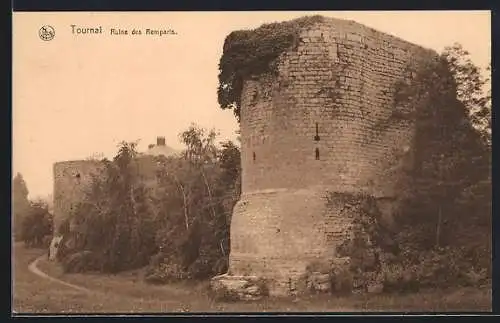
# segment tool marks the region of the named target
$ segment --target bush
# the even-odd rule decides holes
[[[384,291],[417,291],[419,288],[419,283],[418,278],[416,274],[417,267],[414,265],[405,267],[403,264],[397,263],[396,264],[392,264],[382,267],[383,282],[384,286]]]
[[[353,289],[354,277],[349,268],[341,267],[340,266],[337,268],[333,268],[330,274],[330,278],[332,287],[332,293],[337,294],[346,294],[352,292]]]
[[[94,253],[90,251],[80,251],[82,252],[77,252],[66,256],[62,261],[62,265],[64,272],[69,273],[78,273],[82,272],[95,271],[100,269],[100,265],[98,259]]]
[[[206,258],[197,258],[188,268],[189,277],[195,279],[203,279],[212,276],[213,272],[213,262]]]
[[[52,237],[51,235],[46,235],[42,240],[42,248],[47,249],[49,248],[51,243]]]
[[[52,215],[48,212],[48,208],[46,203],[40,201],[31,203],[30,207],[27,214],[23,219],[21,230],[22,239],[27,247],[44,247],[44,237],[52,234]]]
[[[175,282],[189,278],[188,274],[184,267],[178,264],[173,263],[169,264],[162,263],[157,267],[151,268],[145,277],[145,281],[149,283],[158,284],[163,284],[168,283]]]
[[[434,288],[438,286],[443,288],[461,286],[478,286],[488,282],[488,271],[470,262],[467,258],[463,249],[455,248],[440,248],[421,252],[411,251],[418,254],[413,258],[406,258],[403,253],[401,262],[382,265],[384,289],[388,291],[414,291],[424,288]]]

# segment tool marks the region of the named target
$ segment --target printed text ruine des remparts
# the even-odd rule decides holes
[[[172,29],[168,29],[138,28],[129,29],[121,28],[110,28],[107,32],[102,26],[94,27],[82,27],[75,25],[70,25],[71,27],[72,34],[77,35],[107,34],[114,36],[120,36],[137,35],[139,36],[144,34],[145,35],[161,36],[168,35],[174,35],[178,34]]]

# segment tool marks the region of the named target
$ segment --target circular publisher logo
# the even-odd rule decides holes
[[[39,36],[42,40],[47,41],[48,41],[52,40],[55,36],[55,31],[53,27],[49,25],[48,25],[41,27],[39,31]]]

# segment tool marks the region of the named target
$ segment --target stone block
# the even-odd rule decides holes
[[[242,300],[249,301],[258,300],[267,295],[261,280],[253,276],[233,276],[226,274],[213,277],[210,282],[210,287],[216,298],[223,300]]]

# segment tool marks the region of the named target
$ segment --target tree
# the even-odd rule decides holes
[[[398,87],[397,99],[401,105],[414,107],[416,130],[414,145],[415,166],[409,174],[412,179],[408,196],[404,203],[405,216],[400,218],[398,240],[404,259],[413,259],[414,265],[419,266],[419,262],[433,263],[437,258],[450,265],[440,273],[427,273],[434,279],[442,278],[434,275],[447,276],[447,271],[456,273],[456,268],[481,268],[482,272],[489,272],[491,265],[491,150],[487,132],[479,126],[478,120],[485,117],[479,112],[488,110],[488,94],[480,90],[484,84],[480,76],[480,70],[463,56],[468,54],[456,45],[436,58],[411,67],[416,73],[410,83]],[[422,272],[427,271],[423,266]]]
[[[28,194],[29,194],[26,183],[23,178],[22,173],[17,173],[13,180],[12,189],[12,211],[13,233],[15,240],[21,239],[21,233],[23,220],[29,211],[30,207],[30,203],[28,199]]]
[[[179,134],[179,138],[186,147],[183,156],[192,163],[210,163],[214,162],[217,156],[217,149],[215,144],[215,140],[219,133],[213,129],[207,130],[202,128],[195,124],[191,124],[188,129]]]
[[[490,245],[491,222],[491,204],[492,200],[491,189],[491,62],[484,71],[473,63],[468,52],[460,44],[456,43],[454,45],[447,47],[443,53],[457,86],[457,97],[467,110],[472,126],[480,136],[482,143],[476,145],[476,149],[467,156],[470,166],[465,172],[475,175],[461,193],[454,203],[459,210],[457,214],[466,214],[454,226],[453,231],[464,233],[476,232],[464,239],[470,247],[480,241],[484,248]],[[478,234],[482,239],[474,239],[473,236]]]
[[[239,174],[241,170],[241,165],[240,161],[241,161],[240,151],[238,147],[231,141],[226,141],[221,144],[222,148],[219,156],[220,166],[224,171],[223,178],[228,180],[228,185],[232,184]]]
[[[178,136],[186,147],[182,157],[178,159],[172,158],[163,160],[158,174],[160,190],[164,193],[160,200],[162,219],[162,225],[157,235],[159,252],[155,259],[154,264],[159,268],[165,266],[172,269],[159,269],[158,276],[166,272],[170,272],[169,276],[182,277],[187,275],[196,278],[205,278],[211,275],[222,272],[227,268],[227,264],[229,252],[229,222],[232,209],[239,196],[239,186],[238,182],[240,161],[238,147],[231,142],[222,143],[220,149],[216,143],[217,131],[204,129],[194,124]],[[172,274],[177,271],[177,275]]]
[[[31,203],[30,208],[28,212],[24,218],[22,224],[22,229],[21,233],[22,239],[27,247],[42,247],[43,245],[44,237],[52,234],[52,229],[53,219],[51,214],[49,213],[47,204],[43,201],[36,201]]]
[[[138,173],[136,143],[121,142],[119,146],[118,152],[112,161],[104,160],[104,172],[95,177],[92,184],[85,197],[75,209],[72,215],[75,229],[65,236],[65,241],[72,241],[73,249],[65,251],[67,261],[66,270],[98,270],[104,272],[118,272],[122,270],[138,268],[147,264],[151,255],[155,252],[154,238],[155,234],[155,227],[152,221],[152,212],[148,203],[146,189]],[[73,260],[72,255],[81,256],[79,262]]]
[[[457,87],[457,98],[464,104],[468,111],[472,123],[476,130],[480,132],[482,138],[489,146],[491,142],[491,62],[488,66],[485,72],[489,75],[485,77],[481,68],[474,64],[470,57],[470,53],[462,47],[460,43],[456,43],[451,46],[446,47],[442,55],[448,63],[448,66],[455,80]]]
[[[219,220],[218,234],[223,243],[225,249],[225,253],[229,255],[230,247],[230,243],[229,239],[230,235],[230,226],[233,209],[240,197],[241,191],[241,153],[239,147],[235,145],[232,141],[226,141],[222,143],[222,148],[219,154],[219,161],[222,172],[219,177],[219,181],[218,186],[221,187],[221,211],[225,216]]]

